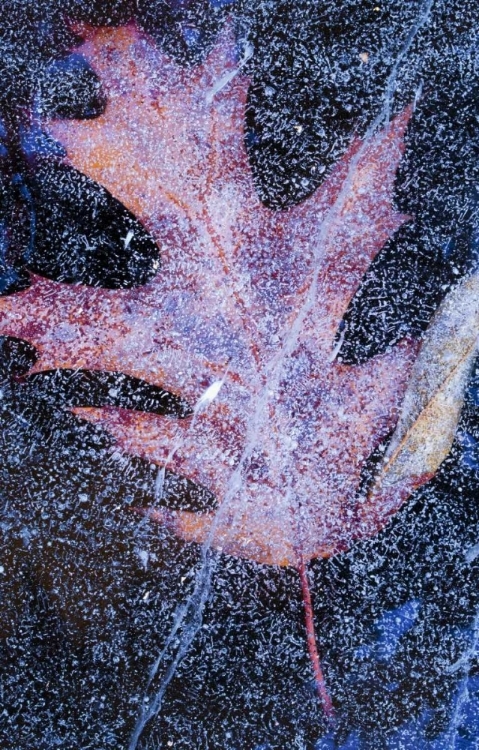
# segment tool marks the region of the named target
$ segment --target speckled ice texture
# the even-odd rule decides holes
[[[243,0],[3,0],[0,21],[0,746],[6,750],[470,750],[479,746],[479,360],[471,367],[452,449],[435,474],[417,471],[396,491],[372,496],[370,491],[397,424],[403,397],[430,321],[451,289],[479,269],[479,33],[477,0]]]

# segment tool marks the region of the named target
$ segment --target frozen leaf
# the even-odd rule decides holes
[[[213,492],[220,506],[217,514],[163,513],[157,508],[143,509],[184,538],[263,563],[296,566],[301,559],[335,554],[375,528],[376,508],[358,522],[354,510],[364,462],[394,427],[417,345],[409,340],[357,367],[335,360],[337,328],[373,257],[405,218],[391,210],[392,187],[409,113],[405,112],[368,142],[355,141],[325,183],[306,202],[282,212],[269,210],[257,199],[245,149],[243,126],[247,87],[235,49],[225,34],[202,66],[185,70],[158,50],[152,40],[132,26],[92,33],[81,51],[98,73],[109,97],[105,115],[93,121],[53,123],[49,128],[65,145],[72,163],[117,198],[142,221],[162,247],[163,271],[147,287],[134,290],[74,289],[36,279],[28,292],[0,301],[3,330],[32,341],[43,353],[36,370],[61,367],[122,371],[179,394],[196,407],[193,419],[171,422],[160,416],[98,409],[82,410],[82,416],[108,426],[125,449],[141,455]]]

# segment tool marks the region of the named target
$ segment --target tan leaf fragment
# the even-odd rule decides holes
[[[411,492],[433,476],[450,451],[463,405],[464,393],[477,348],[479,332],[479,273],[476,272],[462,281],[446,296],[427,329],[419,355],[413,366],[409,383],[403,400],[399,419],[383,460],[383,464],[361,512],[371,503],[381,510],[381,519],[378,515],[378,526],[383,524],[385,516],[394,513]]]

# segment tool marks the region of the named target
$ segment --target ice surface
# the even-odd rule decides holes
[[[3,710],[0,727],[6,748],[218,748],[225,749],[474,747],[477,740],[477,617],[478,471],[477,370],[473,369],[451,453],[432,480],[413,495],[387,505],[362,504],[394,428],[423,332],[441,300],[477,264],[477,49],[473,2],[414,1],[402,8],[391,2],[135,2],[28,2],[13,2],[0,38],[5,86],[0,99],[2,121],[0,314],[2,395],[2,630]]]

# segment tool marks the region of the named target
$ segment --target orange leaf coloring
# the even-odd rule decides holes
[[[121,370],[180,393],[198,407],[194,419],[173,423],[156,416],[90,409],[77,412],[108,427],[127,450],[143,455],[212,489],[221,504],[217,515],[152,510],[148,513],[184,538],[262,563],[288,565],[345,549],[355,540],[375,532],[375,513],[358,517],[354,507],[363,463],[394,426],[418,345],[406,341],[361,366],[346,366],[334,359],[334,339],[340,320],[366,269],[385,240],[405,218],[391,212],[392,186],[408,115],[407,111],[368,142],[355,141],[329,178],[305,203],[280,213],[264,208],[255,192],[243,141],[243,121],[247,82],[240,74],[234,48],[226,34],[202,67],[184,70],[159,52],[149,37],[132,26],[89,32],[83,49],[108,90],[106,114],[93,121],[51,123],[50,130],[65,145],[72,164],[106,187],[144,222],[160,244],[163,264],[155,281],[141,289],[121,291],[68,287],[39,279],[24,293],[1,299],[2,332],[27,338],[43,352],[36,370],[59,366]]]

